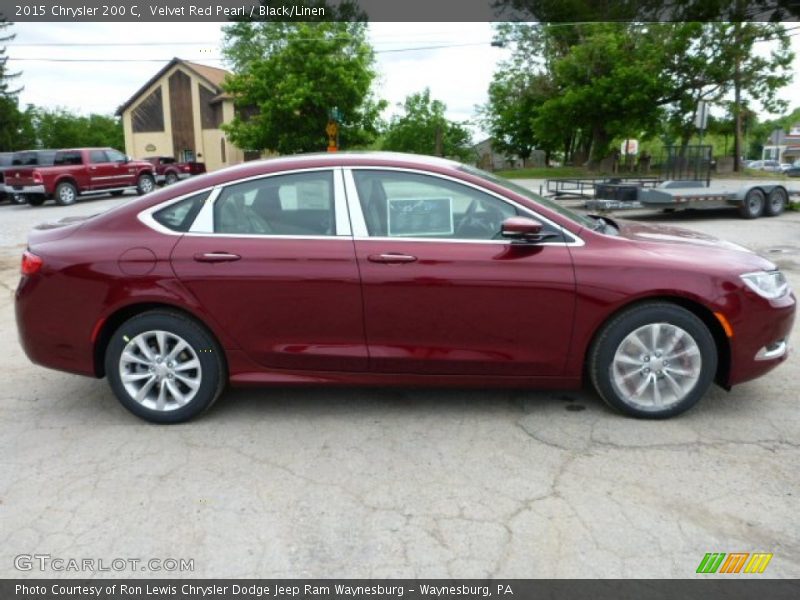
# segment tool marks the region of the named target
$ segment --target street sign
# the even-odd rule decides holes
[[[638,139],[627,139],[622,142],[620,151],[622,155],[634,155],[638,154]]]
[[[702,100],[698,102],[698,106],[695,118],[694,124],[697,129],[704,130],[707,128],[707,124],[709,111],[709,107],[707,102]]]

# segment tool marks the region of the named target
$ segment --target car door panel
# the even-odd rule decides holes
[[[476,375],[555,376],[562,373],[568,351],[574,310],[574,281],[569,251],[566,246],[515,247],[507,243],[451,243],[369,240],[359,239],[356,244],[364,291],[365,318],[372,369],[379,372]],[[414,258],[403,262],[375,262],[375,256],[391,255]]]

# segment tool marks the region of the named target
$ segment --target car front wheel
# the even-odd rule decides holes
[[[126,322],[113,334],[106,351],[105,368],[112,390],[125,408],[145,420],[161,423],[176,423],[190,420],[210,407],[222,392],[226,379],[224,361],[219,347],[212,335],[192,320],[180,314],[167,311],[151,311],[134,317]]]
[[[591,380],[598,393],[608,405],[624,413],[635,417],[657,419],[670,417],[682,413],[696,404],[710,386],[717,368],[717,351],[713,337],[707,327],[696,315],[681,307],[667,303],[647,303],[630,308],[614,318],[601,330],[590,352],[588,368]]]

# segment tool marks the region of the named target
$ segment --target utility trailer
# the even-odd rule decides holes
[[[586,198],[585,207],[591,210],[601,211],[635,209],[651,209],[669,211],[681,209],[711,209],[727,207],[737,207],[742,218],[753,219],[762,216],[776,216],[782,213],[789,203],[791,196],[800,196],[800,190],[777,182],[751,183],[733,187],[734,183],[713,185],[710,178],[712,161],[712,147],[708,145],[692,145],[688,146],[666,146],[661,161],[661,178],[623,178],[586,181],[575,190],[575,180],[548,180],[548,190],[552,195],[563,196],[574,190],[573,195]],[[592,192],[587,191],[589,186],[593,188]]]
[[[791,196],[800,196],[800,190],[788,188],[781,183],[769,182],[743,185],[735,189],[727,189],[721,186],[713,186],[701,181],[666,181],[653,188],[647,188],[622,184],[601,184],[595,187],[596,198],[585,201],[586,208],[599,211],[637,209],[673,210],[680,209],[712,209],[730,207],[738,208],[740,216],[747,219],[753,219],[763,216],[776,216],[782,213],[789,203]]]

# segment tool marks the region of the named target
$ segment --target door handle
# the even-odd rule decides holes
[[[211,263],[216,262],[230,262],[240,260],[241,256],[236,254],[224,252],[208,252],[206,253],[200,253],[194,254],[194,260],[198,262],[207,262]]]
[[[367,257],[370,262],[394,264],[405,263],[409,263],[417,261],[417,257],[411,255],[396,253],[383,253],[381,254],[372,254]]]

